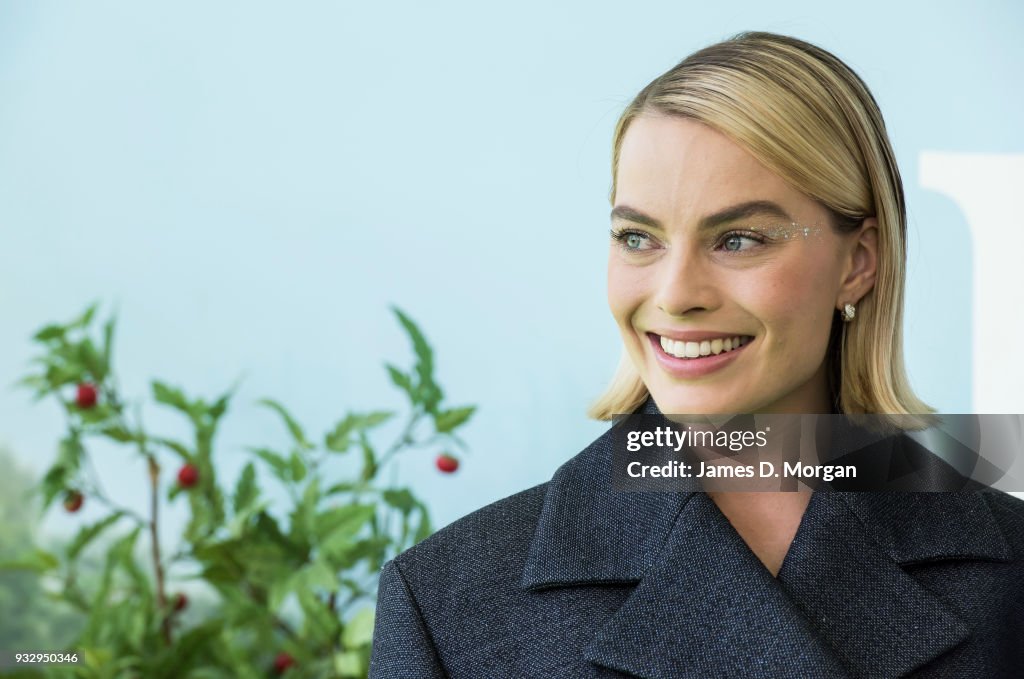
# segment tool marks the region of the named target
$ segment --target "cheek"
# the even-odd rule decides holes
[[[609,257],[607,279],[608,283],[607,296],[609,307],[613,316],[620,325],[629,325],[632,316],[642,303],[646,295],[646,289],[645,278],[638,268],[625,265],[612,253]]]
[[[831,282],[820,268],[810,267],[786,267],[766,276],[762,274],[757,281],[746,287],[744,298],[748,311],[757,316],[766,329],[769,348],[795,356],[808,357],[814,356],[826,347],[831,323],[832,295]]]

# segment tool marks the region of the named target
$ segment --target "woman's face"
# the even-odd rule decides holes
[[[633,120],[622,140],[612,221],[613,236],[608,263],[608,300],[625,345],[641,377],[662,413],[688,414],[782,412],[831,413],[824,360],[833,316],[846,302],[856,303],[873,285],[877,231],[875,219],[867,219],[856,233],[842,235],[833,230],[827,209],[795,189],[723,134],[687,118],[644,114]]]

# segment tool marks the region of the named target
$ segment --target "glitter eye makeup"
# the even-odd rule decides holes
[[[775,224],[758,227],[757,230],[773,240],[780,241],[793,241],[801,238],[820,237],[821,233],[821,228],[816,225],[802,225],[795,222],[787,224]]]

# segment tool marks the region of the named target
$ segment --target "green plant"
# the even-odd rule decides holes
[[[0,572],[0,650],[36,650],[64,648],[82,626],[82,615],[50,601],[42,582],[29,571]],[[0,446],[0,509],[0,562],[17,559],[40,541],[39,510],[33,491],[36,480],[7,448]]]
[[[432,532],[428,509],[408,488],[386,487],[379,480],[400,453],[421,447],[437,452],[466,445],[455,433],[473,415],[474,407],[443,407],[444,394],[433,375],[433,352],[416,324],[398,308],[391,308],[412,342],[416,360],[410,372],[385,364],[392,383],[405,394],[406,413],[378,410],[347,413],[317,444],[284,406],[271,398],[257,402],[280,417],[291,441],[288,451],[255,445],[248,449],[253,457],[230,485],[217,475],[215,435],[238,384],[213,401],[188,396],[183,390],[157,379],[151,382],[153,400],[185,416],[195,436],[189,442],[158,435],[144,429],[139,408],[130,409],[119,391],[112,367],[115,317],[94,329],[95,303],[71,323],[46,325],[33,336],[44,352],[33,360],[41,369],[18,382],[35,391],[35,398],[54,397],[66,415],[66,432],[59,442],[57,459],[38,487],[45,508],[62,496],[104,506],[105,516],[83,527],[60,553],[37,549],[4,567],[31,570],[61,582],[60,599],[88,616],[83,631],[73,645],[85,661],[72,670],[78,677],[263,677],[273,672],[289,677],[359,677],[366,676],[377,578],[382,563]],[[90,447],[100,439],[144,460],[150,501],[146,512],[136,512],[106,492],[90,461]],[[166,555],[160,533],[160,508],[167,502],[188,502],[189,518],[176,550]],[[215,593],[198,616],[199,602],[177,591],[185,570]],[[97,578],[80,578],[82,555],[102,540],[110,543]],[[260,482],[259,466],[285,490],[284,512],[277,509]],[[386,448],[375,445],[389,424],[399,432]],[[355,455],[349,476],[336,476],[338,464]],[[141,542],[147,542],[147,557],[136,554]],[[183,622],[185,608],[193,615],[190,624]]]

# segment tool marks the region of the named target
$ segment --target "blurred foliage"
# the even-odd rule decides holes
[[[113,370],[114,316],[97,328],[95,303],[71,323],[45,325],[33,337],[44,351],[32,361],[40,368],[19,381],[39,398],[56,398],[66,416],[66,431],[57,445],[57,458],[36,489],[45,509],[63,498],[65,511],[76,512],[75,496],[104,507],[103,517],[82,527],[73,539],[56,551],[36,545],[4,559],[0,572],[23,578],[22,600],[36,600],[41,577],[57,581],[55,597],[80,613],[85,621],[78,636],[62,647],[79,651],[83,663],[19,675],[106,678],[366,677],[378,573],[384,562],[432,533],[428,509],[409,488],[384,486],[379,480],[398,455],[417,448],[448,452],[466,445],[455,433],[473,415],[474,407],[443,407],[444,393],[433,377],[433,352],[417,325],[402,310],[391,308],[412,343],[416,361],[408,372],[386,363],[389,380],[405,394],[406,412],[372,410],[346,413],[320,438],[311,438],[297,418],[279,401],[264,398],[256,404],[281,422],[289,441],[288,447],[248,446],[250,458],[236,479],[219,478],[215,436],[238,384],[210,402],[161,379],[150,382],[153,401],[183,416],[194,434],[187,441],[170,438],[144,429],[139,408],[130,409],[120,393]],[[144,462],[151,502],[146,512],[137,512],[107,494],[90,461],[90,447],[101,440]],[[173,553],[162,553],[160,507],[173,502],[187,502],[189,519]],[[178,572],[188,572],[213,594],[201,605],[182,597]],[[18,648],[42,650],[33,630],[8,619],[26,637]],[[262,479],[271,479],[284,490],[285,502],[273,503]],[[84,565],[101,544],[106,546],[91,576]],[[398,432],[388,446],[377,445],[386,424]],[[347,476],[334,476],[339,465],[354,470]],[[19,534],[23,545],[33,537],[30,529]],[[334,464],[337,458],[351,459],[352,465]]]
[[[51,598],[36,575],[25,571],[0,571],[0,649],[49,649],[66,647],[84,624],[84,617]],[[5,471],[0,476],[0,562],[14,559],[31,550],[39,538],[39,503],[34,502],[34,480],[29,471],[19,466],[12,453],[4,448],[0,448],[0,467]]]

